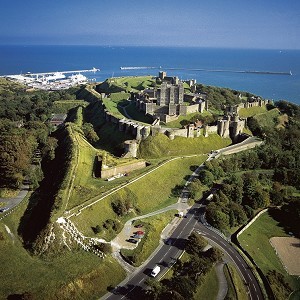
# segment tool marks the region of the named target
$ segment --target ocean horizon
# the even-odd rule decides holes
[[[198,83],[223,87],[243,91],[247,91],[267,99],[280,100],[286,100],[300,105],[300,50],[284,50],[229,48],[167,47],[147,46],[124,46],[56,45],[0,45],[0,75],[5,75],[27,73],[63,71],[99,68],[100,72],[84,74],[89,78],[100,82],[110,77],[149,75],[157,75],[159,70],[166,70],[169,76],[177,76],[181,79],[196,79]],[[152,67],[148,69],[121,70],[120,67]],[[292,75],[286,75],[291,71]]]

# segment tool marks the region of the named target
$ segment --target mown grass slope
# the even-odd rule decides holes
[[[207,137],[201,136],[197,138],[191,138],[177,137],[176,136],[174,140],[170,140],[167,136],[162,134],[159,134],[155,136],[149,136],[146,140],[142,141],[139,147],[139,157],[144,158],[153,158],[160,157],[177,156],[199,154],[209,153],[208,152],[214,149],[219,149],[227,146],[231,144],[231,140],[228,138],[222,138],[216,134],[212,134]]]
[[[244,118],[251,117],[258,114],[265,113],[267,110],[266,106],[261,106],[263,107],[254,106],[256,107],[242,108],[240,109],[238,113],[240,117]]]
[[[125,200],[127,196],[129,200],[133,198],[136,200],[134,204],[139,210],[139,214],[142,215],[159,209],[167,206],[177,201],[177,197],[171,195],[173,187],[185,183],[186,177],[192,173],[191,166],[199,165],[207,158],[203,156],[195,157],[176,159],[169,162],[133,183],[127,186],[126,189],[122,189],[101,200],[94,205],[84,210],[78,215],[71,218],[71,219],[85,235],[94,236],[92,228],[97,225],[101,225],[108,219],[115,219],[122,224],[127,220],[135,216],[133,212],[121,218],[116,215],[111,206],[111,203],[121,198]],[[104,230],[98,235],[101,237],[108,239],[108,240],[114,237],[113,233]]]
[[[155,82],[155,78],[154,80],[152,76],[136,76],[132,77],[126,77],[110,78],[104,81],[104,82],[97,86],[96,90],[100,92],[111,93],[126,92],[135,91],[139,91],[144,89],[150,86],[154,86]]]
[[[0,299],[6,299],[8,295],[17,294],[21,294],[27,292],[33,296],[33,299],[96,299],[107,292],[107,286],[114,285],[124,279],[125,275],[124,270],[120,267],[116,261],[109,256],[103,260],[99,259],[97,256],[81,250],[65,251],[54,257],[49,257],[45,260],[35,256],[31,256],[23,247],[22,242],[18,236],[18,226],[28,204],[28,199],[25,199],[14,212],[14,213],[0,221],[0,262],[1,266],[0,279],[1,283],[0,294]],[[12,234],[8,234],[5,224],[9,229]]]
[[[283,274],[285,278],[294,288],[299,290],[300,286],[299,282],[295,279],[298,277],[288,275],[283,266],[273,247],[271,246],[270,241],[270,237],[288,236],[281,225],[275,220],[272,217],[268,212],[267,212],[262,215],[247,229],[238,237],[239,241],[242,246],[251,256],[266,276],[268,271],[275,270]]]

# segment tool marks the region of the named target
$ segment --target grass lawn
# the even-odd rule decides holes
[[[222,138],[216,134],[212,134],[207,137],[201,136],[197,138],[193,138],[175,137],[174,140],[170,140],[165,134],[159,134],[155,136],[149,136],[146,140],[142,141],[139,147],[139,156],[143,158],[152,158],[172,156],[176,156],[196,154],[202,154],[207,153],[214,149],[217,149],[225,147],[231,144],[231,140],[228,138]]]
[[[198,300],[207,299],[211,300],[216,299],[218,292],[219,287],[218,286],[218,280],[215,268],[212,268],[210,272],[206,275],[204,280],[202,284],[201,285],[197,287],[196,293],[194,295],[193,299]]]
[[[244,118],[251,117],[258,114],[265,113],[267,111],[266,106],[258,107],[260,106],[254,106],[256,107],[245,108],[241,108],[238,113],[240,117]]]
[[[132,262],[134,266],[140,266],[151,254],[159,245],[160,237],[162,231],[166,226],[174,217],[177,210],[173,210],[154,216],[148,218],[142,219],[144,225],[145,235],[141,240],[136,248],[132,250],[124,249],[121,250],[122,255],[127,258],[127,260]]]
[[[115,285],[125,278],[125,272],[112,257],[108,257],[103,260],[92,254],[78,250],[73,252],[67,251],[62,253],[58,256],[44,260],[29,254],[23,247],[17,233],[19,222],[28,204],[28,199],[24,199],[17,209],[9,216],[0,221],[0,231],[4,237],[0,241],[0,261],[1,267],[0,278],[1,284],[0,295],[0,299],[4,299],[11,294],[20,294],[28,291],[36,299],[96,299],[107,292],[107,287],[111,285]],[[5,225],[9,227],[12,235],[8,235]]]
[[[166,127],[171,128],[182,128],[182,125],[180,123],[181,121],[186,120],[190,121],[195,115],[207,116],[212,114],[211,113],[207,111],[205,111],[202,113],[198,112],[189,114],[185,116],[179,116],[177,120],[169,122],[166,125]]]
[[[279,110],[276,108],[273,109],[264,113],[258,114],[254,116],[261,128],[262,127],[267,127],[271,128],[275,127],[278,122],[278,118],[280,114]]]
[[[53,104],[53,112],[56,113],[66,113],[71,109],[78,106],[82,106],[86,107],[88,104],[89,103],[83,100],[58,100],[60,101],[55,101]]]
[[[150,124],[152,124],[153,120],[150,116],[144,114],[146,113],[139,111],[138,111],[136,107],[134,102],[132,102],[127,106],[125,107],[126,111],[130,117],[134,120],[145,123]]]
[[[114,78],[114,83],[117,85],[124,87],[129,87],[133,88],[137,90],[142,90],[152,85],[155,81],[152,76],[135,76],[133,77],[128,77]]]
[[[256,262],[266,276],[268,271],[275,270],[281,273],[285,276],[286,281],[290,283],[293,289],[295,290],[300,288],[300,282],[298,281],[296,276],[292,276],[288,275],[283,266],[280,260],[276,254],[274,249],[271,245],[269,241],[270,237],[288,236],[284,230],[277,221],[272,218],[268,212],[267,212],[262,215],[247,229],[238,237],[239,241],[243,248],[246,249],[251,256]]]
[[[110,113],[116,117],[121,118],[125,117],[120,111],[118,108],[117,102],[112,101],[110,98],[103,98],[102,101],[106,108]]]
[[[207,158],[204,155],[199,157],[194,157],[178,159],[172,161],[166,164],[142,178],[135,182],[107,197],[87,209],[82,211],[80,215],[72,217],[72,220],[85,235],[94,236],[91,226],[102,225],[105,220],[110,219],[116,219],[116,215],[111,208],[111,202],[120,198],[133,197],[137,200],[135,204],[140,210],[140,215],[142,215],[157,210],[176,202],[177,198],[172,197],[171,194],[172,189],[177,185],[185,184],[186,177],[192,173],[190,166],[199,165]],[[113,238],[113,236],[107,234],[104,230],[100,235],[101,237],[109,239]],[[132,213],[120,219],[122,223],[134,216]]]

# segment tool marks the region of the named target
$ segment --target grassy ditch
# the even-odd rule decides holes
[[[10,295],[28,293],[35,299],[96,299],[107,292],[107,287],[115,285],[125,278],[125,273],[115,260],[110,257],[108,257],[103,260],[92,254],[79,250],[73,252],[67,251],[62,251],[59,256],[52,257],[45,260],[30,255],[23,247],[22,242],[18,235],[18,228],[22,217],[28,205],[29,200],[25,198],[14,212],[0,222],[0,261],[1,267],[0,278],[1,284],[0,295],[0,299],[5,299]],[[5,225],[10,229],[10,235],[7,231]]]
[[[153,216],[148,218],[142,219],[143,227],[144,233],[145,231],[145,236],[141,240],[136,248],[132,250],[125,249],[121,249],[121,253],[126,260],[135,266],[140,266],[151,254],[159,245],[160,237],[162,231],[169,222],[173,219],[175,214],[178,210],[172,210],[155,216]],[[138,220],[137,223],[141,223]]]
[[[172,191],[176,185],[183,185],[190,174],[192,173],[191,166],[200,165],[206,158],[205,156],[197,157],[192,157],[173,160],[165,164],[148,174],[124,188],[104,198],[89,208],[84,210],[77,216],[72,217],[72,221],[74,221],[78,227],[85,235],[92,236],[94,235],[92,228],[98,225],[102,226],[104,222],[108,219],[118,220],[122,224],[127,220],[133,217],[137,214],[142,215],[165,207],[177,201],[177,197],[172,196]],[[112,209],[111,203],[120,199],[134,201],[134,206],[137,210],[121,217],[118,217]],[[105,230],[99,233],[99,237],[110,239],[115,236]]]
[[[224,267],[224,271],[227,283],[228,283],[228,292],[226,296],[229,299],[243,300],[247,300],[248,296],[247,291],[243,282],[235,267],[234,267],[230,264],[226,264]]]

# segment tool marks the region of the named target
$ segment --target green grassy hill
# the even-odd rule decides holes
[[[231,144],[231,140],[228,138],[222,138],[216,134],[212,134],[207,137],[202,136],[197,138],[191,138],[177,137],[176,136],[174,140],[170,140],[165,134],[159,134],[155,136],[150,136],[145,140],[142,141],[139,147],[139,157],[144,158],[155,158],[173,156],[177,156],[207,153],[214,149],[219,149],[227,146]]]
[[[110,78],[104,81],[104,82],[97,86],[96,90],[100,92],[109,93],[127,92],[144,90],[146,88],[150,86],[154,86],[155,84],[155,78],[154,80],[152,76],[136,76],[132,77],[126,77]]]

